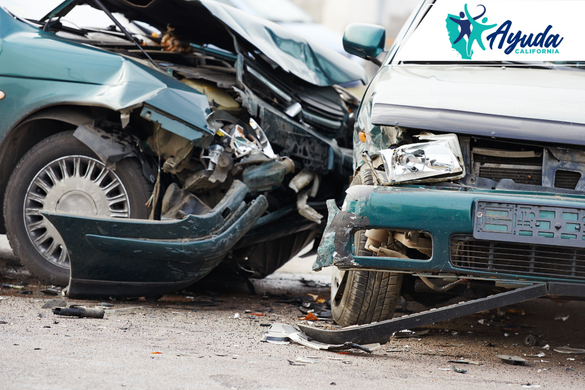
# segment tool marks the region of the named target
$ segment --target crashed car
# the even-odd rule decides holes
[[[585,79],[579,51],[581,38],[570,40],[575,34],[561,23],[568,14],[579,14],[583,3],[571,3],[576,9],[557,10],[547,2],[531,3],[530,22],[520,10],[526,1],[487,1],[480,3],[427,0],[416,9],[383,60],[378,59],[384,49],[385,31],[379,26],[354,24],[347,27],[343,40],[347,51],[382,65],[369,86],[356,116],[353,180],[341,209],[330,201],[328,222],[313,269],[334,266],[331,303],[334,320],[344,326],[392,319],[398,297],[432,306],[457,296],[474,299],[538,284],[559,283],[577,287],[585,281],[585,118],[579,105],[585,96]]]
[[[344,56],[298,36],[284,28],[213,1],[161,0],[66,0],[39,19],[24,19],[7,6],[0,10],[0,88],[1,100],[0,187],[4,213],[1,223],[17,256],[32,273],[55,285],[69,285],[70,297],[155,296],[187,287],[221,265],[223,271],[245,278],[267,276],[322,233],[325,200],[343,192],[352,169],[351,136],[358,99],[338,84],[366,79],[363,69]],[[110,22],[105,26],[79,25],[73,14],[92,23],[96,11]]]

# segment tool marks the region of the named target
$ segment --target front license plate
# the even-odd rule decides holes
[[[544,205],[501,203],[482,200],[477,200],[475,205],[474,228],[473,235],[476,239],[561,246],[578,247],[585,247],[585,241],[583,233],[583,227],[585,220],[585,208],[572,208]]]

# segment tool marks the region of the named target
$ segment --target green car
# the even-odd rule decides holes
[[[15,253],[32,273],[55,285],[68,285],[71,297],[155,296],[186,287],[214,270],[228,278],[264,277],[274,271],[322,233],[326,199],[343,192],[352,166],[351,137],[358,100],[339,84],[365,79],[365,70],[340,54],[300,37],[282,27],[213,1],[164,0],[67,0],[62,2],[1,0],[0,19],[0,202],[3,206],[0,229],[8,238]],[[48,8],[35,17],[21,15]]]
[[[358,111],[354,135],[354,175],[341,209],[330,200],[328,222],[313,269],[334,266],[331,303],[334,320],[342,326],[371,323],[392,318],[399,297],[432,306],[457,296],[474,299],[535,284],[554,282],[581,284],[585,281],[585,122],[581,103],[585,97],[585,75],[582,62],[564,60],[561,56],[572,48],[568,33],[546,18],[563,18],[564,12],[544,9],[547,2],[538,3],[530,17],[543,29],[516,33],[515,27],[525,16],[513,8],[501,13],[504,2],[487,1],[479,5],[425,0],[413,13],[384,59],[380,60],[385,41],[384,30],[379,26],[354,24],[347,27],[343,41],[347,51],[382,65],[366,91]]]

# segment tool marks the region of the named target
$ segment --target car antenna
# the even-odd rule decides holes
[[[93,2],[103,11],[106,13],[106,14],[124,34],[137,46],[140,50],[154,65],[157,69],[161,69],[157,63],[153,60],[143,48],[134,38],[122,25],[112,14],[101,2],[100,0],[90,0]]]

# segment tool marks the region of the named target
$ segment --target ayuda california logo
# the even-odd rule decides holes
[[[485,37],[490,50],[497,50],[504,49],[504,54],[559,54],[559,46],[564,39],[558,34],[551,34],[552,25],[548,25],[541,33],[524,33],[519,29],[516,33],[512,29],[512,21],[508,20],[500,24],[498,28]],[[488,17],[484,16],[488,10],[481,4],[477,4],[478,11],[470,13],[466,3],[463,10],[457,15],[447,14],[446,25],[450,42],[453,49],[460,54],[462,59],[472,59],[475,47],[479,46],[481,50],[486,51],[486,46],[483,40],[485,32],[498,26],[498,23],[488,24]]]

